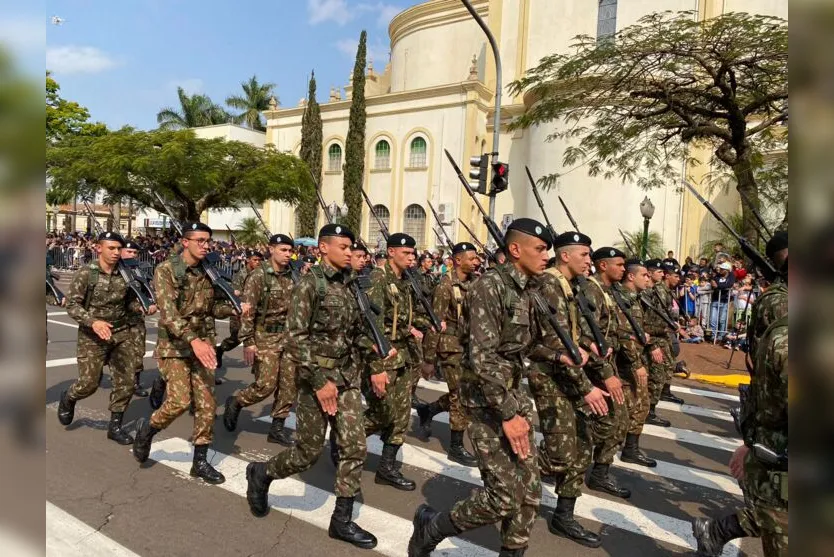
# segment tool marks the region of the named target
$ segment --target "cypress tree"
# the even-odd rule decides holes
[[[360,37],[352,80],[352,99],[349,116],[349,123],[346,141],[344,179],[343,183],[344,201],[348,208],[347,218],[343,220],[344,224],[356,234],[360,234],[363,202],[361,192],[363,185],[365,151],[364,146],[366,122],[366,112],[364,88],[365,84],[366,49],[366,31],[362,30]]]
[[[322,121],[319,106],[316,99],[316,83],[313,71],[309,83],[307,102],[302,120],[301,133],[301,144],[299,156],[308,165],[316,181],[316,187],[321,187],[322,167]],[[315,197],[298,205],[296,217],[299,224],[298,233],[302,236],[316,237],[317,229],[318,201]]]

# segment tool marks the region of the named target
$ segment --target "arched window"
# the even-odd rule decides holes
[[[374,169],[391,169],[391,151],[390,144],[385,140],[381,140],[376,143],[375,150],[375,158]]]
[[[369,227],[369,249],[377,249],[380,245],[380,241],[384,242],[384,239],[381,233],[376,219],[372,218],[371,217]],[[383,205],[374,205],[374,211],[388,229],[390,226],[390,213],[387,207]]]
[[[333,172],[340,172],[342,168],[342,150],[341,146],[337,143],[332,143],[328,149],[328,171]]]
[[[597,41],[601,41],[610,40],[615,35],[616,31],[617,0],[598,0],[598,7]]]
[[[424,247],[424,234],[426,219],[426,214],[424,209],[418,204],[413,204],[406,207],[404,214],[404,232],[415,239],[418,247]]]
[[[411,141],[410,150],[409,167],[414,168],[423,168],[427,166],[427,143],[423,137],[416,137]]]

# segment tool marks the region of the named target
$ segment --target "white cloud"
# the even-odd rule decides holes
[[[46,24],[41,18],[10,18],[0,20],[0,41],[16,52],[28,52],[40,49],[42,53],[46,43]]]
[[[118,62],[102,51],[95,47],[70,45],[66,46],[48,48],[46,52],[46,67],[56,74],[98,73],[118,66]]]
[[[328,21],[334,21],[340,25],[344,25],[354,17],[353,13],[348,9],[347,0],[308,0],[309,23],[314,25],[320,23]]]

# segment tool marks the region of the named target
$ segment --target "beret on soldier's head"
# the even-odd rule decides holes
[[[581,245],[591,247],[592,241],[590,237],[577,231],[568,231],[556,236],[553,243],[553,247],[556,249],[571,245]]]
[[[207,225],[201,222],[189,222],[184,225],[183,230],[184,234],[187,234],[189,232],[200,231],[207,232],[211,236],[213,233],[212,229]]]
[[[592,260],[597,261],[602,259],[613,258],[625,258],[625,254],[620,250],[616,248],[612,247],[603,247],[594,251],[592,255]]]
[[[549,250],[553,243],[553,238],[548,229],[541,223],[533,219],[527,218],[520,218],[512,221],[512,222],[507,228],[507,232],[516,231],[538,238],[546,243]]]
[[[452,251],[452,255],[457,255],[457,254],[472,250],[476,250],[475,245],[467,242],[461,242],[454,245]]]
[[[307,263],[315,264],[317,261],[315,257],[311,255],[306,255],[302,258],[302,262]]]
[[[361,251],[367,254],[368,253],[368,249],[367,248],[363,243],[359,241],[355,241],[352,245],[351,247],[352,251]]]
[[[426,259],[433,260],[433,256],[429,253],[427,252],[423,252],[419,257],[419,261],[421,262]]]
[[[771,260],[777,252],[788,248],[788,235],[787,231],[777,231],[770,240],[766,243],[766,256]]]
[[[100,233],[97,239],[98,242],[107,241],[114,241],[119,242],[122,247],[125,247],[125,241],[123,237],[119,234],[115,232],[104,232]]]
[[[375,254],[375,260],[382,260],[387,259],[387,254],[386,256],[385,252],[380,251]]]
[[[141,248],[140,247],[135,241],[128,239],[126,240],[125,240],[122,247],[126,249],[133,249],[138,250]]]
[[[387,244],[387,248],[394,248],[407,247],[412,248],[416,247],[416,240],[408,234],[402,233],[395,233],[390,235]]]
[[[247,249],[245,252],[245,257],[247,258],[251,258],[255,257],[259,258],[263,258],[263,254],[260,251],[252,249]]]
[[[294,248],[294,240],[289,236],[284,234],[275,234],[270,237],[269,241],[269,245],[275,245],[286,244]]]
[[[352,232],[346,226],[334,223],[330,223],[322,227],[319,232],[319,239],[326,237],[341,237],[348,238],[352,243],[355,242],[355,238]]]
[[[640,266],[644,267],[646,266],[646,262],[641,259],[637,258],[630,258],[625,261],[626,268],[636,266]]]
[[[650,259],[645,261],[645,267],[652,271],[659,270],[663,270],[663,266],[660,259]]]

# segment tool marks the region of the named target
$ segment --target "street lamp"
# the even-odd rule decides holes
[[[649,231],[649,223],[655,212],[655,207],[649,198],[645,195],[644,199],[639,206],[641,214],[644,220],[643,224],[644,224],[642,241],[641,252],[641,258],[645,259],[647,255],[647,247]]]

